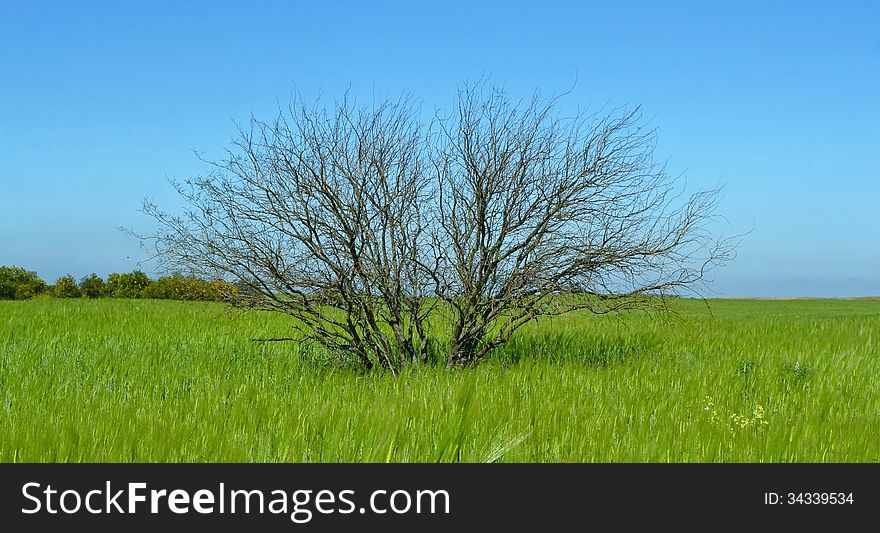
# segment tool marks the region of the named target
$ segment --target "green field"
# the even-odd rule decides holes
[[[331,365],[314,354],[300,354],[297,342],[253,343],[252,338],[290,335],[287,318],[268,314],[229,314],[218,304],[138,300],[45,300],[0,302],[0,461],[73,462],[333,461],[694,462],[880,462],[880,300],[710,301],[711,314],[702,301],[681,300],[676,319],[660,319],[636,312],[618,316],[575,315],[530,325],[477,369],[454,371],[434,367],[409,370],[398,376],[360,373]]]

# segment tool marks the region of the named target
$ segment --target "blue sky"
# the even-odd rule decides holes
[[[138,212],[144,196],[173,207],[177,203],[165,177],[184,178],[207,170],[191,151],[217,157],[235,134],[234,121],[270,116],[295,85],[304,96],[338,95],[348,88],[361,99],[412,91],[429,107],[446,104],[462,82],[486,76],[515,94],[562,92],[577,82],[565,105],[640,105],[659,132],[657,151],[673,174],[685,173],[689,188],[726,186],[719,211],[728,219],[717,228],[730,233],[749,231],[735,261],[716,274],[715,292],[728,296],[850,296],[880,293],[880,2],[865,2],[709,2],[337,2],[331,6],[318,2],[4,2],[0,11],[0,264],[27,266],[51,282],[60,275],[131,271],[143,257],[137,242],[116,230],[121,225],[149,231],[150,221]]]

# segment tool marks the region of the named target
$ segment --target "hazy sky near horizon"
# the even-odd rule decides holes
[[[218,157],[235,134],[235,124],[254,116],[269,119],[295,86],[303,96],[351,94],[363,100],[411,91],[429,108],[448,105],[460,83],[486,76],[515,95],[560,93],[574,86],[563,105],[595,107],[639,105],[659,132],[657,152],[673,175],[683,174],[690,189],[725,185],[719,211],[727,219],[716,228],[729,233],[747,232],[735,261],[716,273],[715,291],[722,296],[847,296],[880,295],[880,2],[732,2],[723,7],[707,2],[334,2],[22,2],[5,0],[0,11],[0,264],[27,267],[51,282],[60,275],[131,271],[145,257],[137,242],[116,229],[122,225],[148,231],[152,224],[139,211],[144,196],[173,207],[177,200],[165,178],[185,178],[207,172],[192,150]]]

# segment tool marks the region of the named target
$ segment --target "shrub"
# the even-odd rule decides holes
[[[194,277],[177,274],[153,280],[140,270],[129,273],[110,273],[106,282],[95,273],[85,276],[77,283],[74,277],[69,274],[58,278],[53,286],[49,286],[33,272],[17,267],[0,267],[0,299],[29,299],[39,294],[49,294],[58,298],[74,298],[83,297],[92,299],[101,297],[126,298],[143,298],[200,301],[221,301],[228,300],[239,293],[239,288],[230,282],[219,280],[208,281]]]
[[[142,292],[142,298],[159,299],[180,299],[181,290],[180,288],[182,284],[179,277],[160,277],[149,284]]]
[[[58,278],[52,288],[52,295],[59,298],[80,298],[81,292],[73,276],[69,274],[68,275]]]
[[[118,298],[141,298],[144,290],[152,281],[146,274],[140,271],[136,271],[129,273],[111,273],[108,277],[106,285],[106,294],[111,297]]]
[[[47,291],[47,285],[35,272],[29,271],[19,267],[6,267],[4,266],[0,268],[0,299],[10,299],[23,300],[32,298]]]
[[[214,280],[208,283],[210,283],[212,299],[218,301],[228,301],[234,299],[239,293],[239,289],[233,283],[222,280]]]
[[[106,288],[103,279],[96,274],[94,273],[82,278],[79,284],[79,288],[83,297],[90,298],[97,298],[105,296],[106,292]]]
[[[199,300],[212,301],[219,301],[227,299],[237,293],[236,287],[231,283],[221,280],[207,281],[188,276],[177,275],[161,277],[149,284],[142,292],[142,297],[147,298],[195,301]]]

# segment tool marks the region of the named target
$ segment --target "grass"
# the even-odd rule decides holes
[[[296,343],[254,343],[251,338],[289,335],[287,318],[268,314],[229,315],[217,304],[141,300],[41,300],[0,303],[0,461],[57,462],[370,461],[663,462],[880,462],[880,350],[880,300],[711,301],[711,314],[702,302],[682,300],[680,318],[665,321],[637,312],[618,317],[575,315],[528,326],[481,367],[463,372],[428,367],[404,372],[399,378],[324,366],[318,357],[300,354]]]

